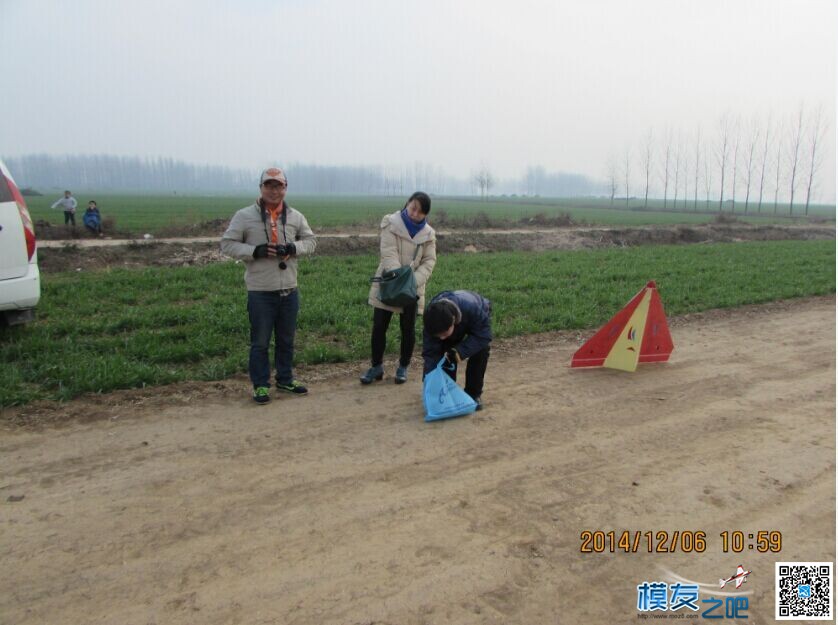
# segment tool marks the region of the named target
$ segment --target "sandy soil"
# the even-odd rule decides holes
[[[669,364],[642,366],[634,375],[608,370],[570,370],[567,365],[580,340],[567,333],[500,344],[489,363],[485,411],[467,418],[424,424],[418,380],[397,389],[391,382],[362,388],[356,381],[361,366],[315,380],[309,398],[280,398],[264,408],[250,404],[241,379],[188,401],[174,397],[100,405],[97,420],[1,430],[2,474],[0,478],[0,612],[3,623],[224,624],[637,623],[636,585],[677,575],[703,583],[701,598],[721,596],[716,581],[741,563],[754,572],[741,591],[750,593],[749,624],[774,622],[774,561],[835,560],[835,298],[829,297],[689,316],[671,323],[676,350]],[[691,553],[579,553],[583,530],[705,531],[707,551]],[[782,531],[781,554],[722,553],[720,531]]]

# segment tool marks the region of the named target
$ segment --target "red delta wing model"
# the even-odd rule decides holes
[[[735,581],[735,586],[737,589],[741,587],[742,583],[746,582],[748,577],[751,573],[751,571],[746,571],[742,565],[739,565],[736,570],[736,574],[726,579],[719,579],[720,588],[724,588],[726,584],[730,582]]]
[[[605,367],[635,372],[638,363],[667,361],[674,347],[668,327],[663,307],[654,281],[650,281],[633,299],[574,354],[570,367]]]

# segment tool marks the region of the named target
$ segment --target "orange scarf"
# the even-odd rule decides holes
[[[272,207],[269,204],[265,203],[265,207],[271,223],[271,243],[278,243],[278,234],[277,225],[283,209],[282,203]]]

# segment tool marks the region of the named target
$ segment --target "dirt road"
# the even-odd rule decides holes
[[[0,621],[12,624],[74,623],[153,624],[528,624],[637,622],[637,584],[666,579],[664,569],[703,584],[701,598],[719,595],[717,581],[742,563],[750,569],[748,624],[774,622],[774,561],[835,560],[835,301],[832,297],[692,316],[672,324],[676,349],[670,364],[642,366],[634,375],[606,370],[569,370],[576,341],[546,337],[499,348],[490,360],[485,411],[466,418],[426,425],[421,418],[420,384],[415,377],[402,389],[385,382],[366,389],[347,376],[316,382],[309,397],[280,399],[260,408],[238,394],[59,428],[1,432],[0,523]],[[644,537],[637,553],[579,553],[584,530],[705,531],[705,553],[647,553]],[[782,531],[780,554],[723,553],[720,531]]]

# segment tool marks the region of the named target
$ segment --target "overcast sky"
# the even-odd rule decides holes
[[[502,179],[521,175],[528,164],[605,178],[609,156],[640,152],[650,129],[661,138],[669,128],[690,146],[699,124],[706,139],[715,139],[720,115],[741,116],[743,127],[755,119],[789,120],[802,104],[808,113],[821,106],[829,123],[818,199],[835,201],[836,30],[838,5],[834,0],[666,0],[549,2],[545,1],[323,1],[213,0],[77,1],[0,0],[0,153],[11,157],[34,152],[169,156],[193,162],[257,168],[269,163],[368,164],[430,163],[463,177],[484,162]],[[633,177],[641,184],[638,156]]]

